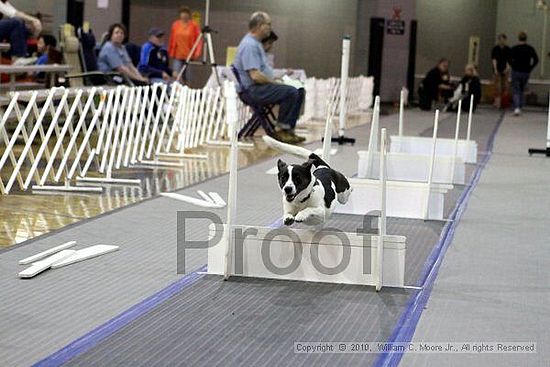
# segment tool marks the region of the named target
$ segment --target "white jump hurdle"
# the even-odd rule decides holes
[[[248,277],[321,282],[372,285],[379,291],[383,286],[403,287],[406,244],[406,237],[387,235],[385,223],[386,181],[385,154],[380,161],[382,174],[378,184],[381,189],[379,193],[380,206],[376,209],[381,211],[379,234],[347,233],[335,230],[294,230],[287,228],[273,232],[273,228],[250,226],[239,226],[235,224],[237,189],[237,165],[238,147],[237,143],[235,93],[228,88],[226,94],[228,106],[228,118],[231,143],[227,224],[210,226],[210,237],[221,237],[221,241],[208,249],[208,273],[222,275],[227,279],[233,275]],[[383,133],[382,152],[386,153],[384,128]],[[345,268],[339,269],[340,263],[346,264]]]
[[[444,195],[454,187],[448,184],[437,184],[433,182],[435,160],[431,159],[428,169],[427,182],[420,182],[388,180],[387,184],[388,200],[386,206],[387,216],[418,219],[444,220]],[[380,205],[378,199],[380,195],[380,186],[377,179],[354,178],[349,180],[353,188],[353,200],[349,200],[347,204],[336,208],[335,212],[339,213],[361,215],[377,209]],[[432,141],[432,149],[431,156],[435,157],[435,142],[437,134],[439,111],[436,111],[434,121],[434,131]],[[375,101],[375,111],[378,107],[378,96]],[[375,150],[373,142],[371,146],[371,151]]]
[[[435,155],[429,154],[416,154],[404,152],[388,152],[388,180],[400,181],[427,182],[432,161],[434,160],[433,183],[454,184],[465,184],[465,166],[463,160],[454,154],[449,156],[437,155],[437,152],[432,150]],[[373,112],[368,150],[364,151],[359,151],[358,170],[357,176],[360,178],[377,178],[379,174],[377,165],[371,163],[378,160],[377,141],[379,126],[379,96],[375,100],[375,106]],[[456,151],[458,142],[458,132],[460,124],[460,110],[457,115],[457,126],[454,143]],[[431,140],[432,144],[437,144],[438,138],[434,135]],[[402,112],[403,98],[400,104],[400,110]],[[400,126],[402,119],[402,113],[400,112]],[[401,94],[403,96],[403,90]]]
[[[430,154],[432,142],[430,138],[425,137],[397,135],[390,137],[390,151],[395,152],[419,154],[425,155]],[[472,122],[473,100],[473,95],[471,96],[468,118],[467,134],[466,139],[458,139],[457,156],[461,158],[465,163],[477,163],[477,155],[478,151],[477,142],[470,139]],[[455,139],[443,138],[439,138],[437,142],[436,151],[436,156],[453,156],[455,149]]]

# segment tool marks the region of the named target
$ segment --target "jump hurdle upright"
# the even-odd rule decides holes
[[[458,134],[460,126],[460,109],[457,114],[457,118],[454,143],[454,151],[452,155],[447,156],[438,154],[432,150],[435,155],[429,154],[419,154],[403,152],[388,152],[388,180],[400,181],[427,182],[429,175],[429,169],[434,161],[433,180],[434,183],[450,184],[465,184],[465,166],[461,157],[457,156],[458,142]],[[359,151],[358,170],[358,178],[377,178],[379,174],[378,166],[372,162],[379,160],[378,155],[379,115],[379,97],[375,97],[375,104],[373,112],[368,148],[366,151]],[[431,137],[431,143],[436,145],[440,138],[436,137]],[[403,107],[403,99],[400,106]],[[402,115],[398,120],[402,121]]]
[[[210,238],[222,238],[217,244],[208,248],[208,274],[223,275],[225,280],[234,275],[238,276],[303,281],[370,285],[375,286],[378,291],[384,286],[403,287],[406,244],[406,237],[386,235],[386,197],[385,155],[386,151],[386,129],[382,130],[381,178],[379,184],[381,220],[378,234],[356,233],[348,233],[334,229],[325,229],[319,230],[280,228],[276,229],[265,227],[238,225],[234,222],[237,211],[237,163],[238,152],[235,108],[228,108],[227,118],[231,140],[230,164],[227,224],[210,226]],[[226,95],[228,104],[235,106],[237,95],[228,91]]]
[[[388,191],[386,206],[387,215],[391,217],[431,220],[444,220],[444,195],[453,188],[453,185],[434,183],[433,176],[434,171],[439,111],[435,111],[434,126],[429,163],[428,168],[427,180],[422,182],[388,180],[386,186]],[[345,205],[336,207],[335,213],[360,215],[378,209],[381,205],[379,200],[380,194],[380,187],[377,179],[365,178],[350,178],[349,182],[353,188],[353,200],[349,200]],[[374,119],[376,117],[379,103],[377,98],[375,105]],[[375,151],[374,137],[369,150]],[[394,162],[388,160],[388,167]],[[379,153],[386,156],[387,154]]]
[[[336,142],[340,145],[349,144],[355,144],[355,138],[345,137],[345,133],[347,118],[347,106],[349,67],[350,58],[351,40],[351,36],[345,36],[343,39],[342,50],[341,71],[339,107],[339,122],[338,137],[332,138],[332,142]]]
[[[426,155],[431,152],[431,139],[426,137],[414,136],[397,135],[390,137],[390,151],[393,152],[409,153]],[[471,139],[472,116],[473,108],[473,94],[470,101],[466,139],[458,139],[457,155],[466,163],[477,163],[477,155],[478,151],[477,142]],[[439,156],[453,156],[455,149],[455,139],[445,138],[439,138],[437,143],[436,154]],[[402,134],[403,129],[401,126],[400,130]],[[399,120],[402,121],[402,116]]]
[[[549,96],[548,111],[547,126],[546,147],[545,149],[530,148],[529,147],[528,152],[531,157],[534,154],[542,154],[546,156],[546,157],[550,157],[550,94]]]

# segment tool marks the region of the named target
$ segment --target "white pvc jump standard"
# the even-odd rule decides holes
[[[426,137],[412,136],[398,136],[390,136],[390,152],[395,152],[419,154],[426,155],[431,151],[431,139]],[[470,105],[468,119],[467,135],[465,139],[458,139],[457,155],[466,163],[477,164],[477,154],[478,150],[476,142],[470,139],[472,122],[473,100],[473,94],[470,100]],[[452,156],[455,149],[455,139],[441,138],[437,141],[436,156]]]
[[[453,155],[448,156],[425,154],[421,154],[393,152],[388,152],[388,180],[400,181],[427,182],[429,175],[429,168],[434,160],[433,182],[444,184],[465,184],[465,166],[463,161],[460,157],[456,157],[458,138],[458,134],[460,126],[460,109],[457,115]],[[379,97],[376,97],[373,113],[368,148],[366,151],[359,151],[358,171],[357,176],[360,178],[377,178],[379,174],[378,167],[371,162],[378,160],[377,144],[377,139],[379,128]],[[440,139],[436,137],[431,137],[432,145]],[[402,117],[400,112],[399,120],[401,125]],[[399,105],[403,106],[403,99]],[[461,104],[459,100],[459,109]]]
[[[386,212],[388,216],[405,218],[431,220],[444,220],[444,195],[454,186],[446,184],[433,184],[434,158],[430,162],[427,182],[417,182],[388,180],[386,184],[387,192]],[[378,209],[381,204],[378,199],[380,195],[380,187],[377,179],[351,178],[350,183],[353,188],[353,200],[349,200],[347,204],[336,208],[335,213],[360,215]],[[436,141],[439,111],[435,112],[433,142]],[[435,157],[435,144],[432,143],[431,157]],[[377,101],[375,101],[375,109],[377,109]]]
[[[390,236],[385,233],[385,174],[379,181],[381,206],[377,208],[382,211],[379,235],[351,233],[334,230],[302,230],[280,229],[274,235],[273,228],[235,225],[237,189],[237,158],[238,152],[235,108],[228,107],[228,118],[231,143],[227,225],[210,225],[210,238],[220,236],[222,241],[208,248],[208,274],[223,275],[226,280],[233,275],[248,277],[349,284],[372,285],[378,290],[385,286],[404,287],[405,240],[403,236]],[[235,106],[236,95],[226,90],[227,104]],[[381,159],[381,172],[385,172],[385,163]],[[339,269],[341,262],[346,265],[343,269]],[[385,138],[385,128],[383,132]]]
[[[354,138],[345,137],[345,133],[347,118],[347,104],[349,68],[350,59],[351,41],[350,35],[343,38],[342,48],[341,71],[339,107],[339,122],[338,137],[332,139],[333,142],[337,142],[340,146],[348,143],[353,145],[355,142]]]

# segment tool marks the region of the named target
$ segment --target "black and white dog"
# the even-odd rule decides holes
[[[278,177],[279,185],[282,191],[284,212],[283,219],[285,225],[290,225],[297,221],[310,225],[316,225],[324,223],[329,218],[333,211],[337,201],[342,204],[346,203],[352,190],[346,176],[333,169],[317,155],[304,148],[280,142],[268,136],[264,136],[264,141],[271,147],[309,160],[302,164],[288,164],[278,159]]]

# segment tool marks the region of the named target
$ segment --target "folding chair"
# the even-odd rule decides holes
[[[273,104],[259,105],[255,103],[247,90],[243,88],[238,72],[234,65],[231,65],[231,69],[241,90],[238,95],[242,102],[253,110],[253,115],[238,133],[238,138],[245,137],[252,137],[256,131],[261,126],[268,136],[273,136],[276,134],[274,129],[276,118],[272,110],[274,106]]]

